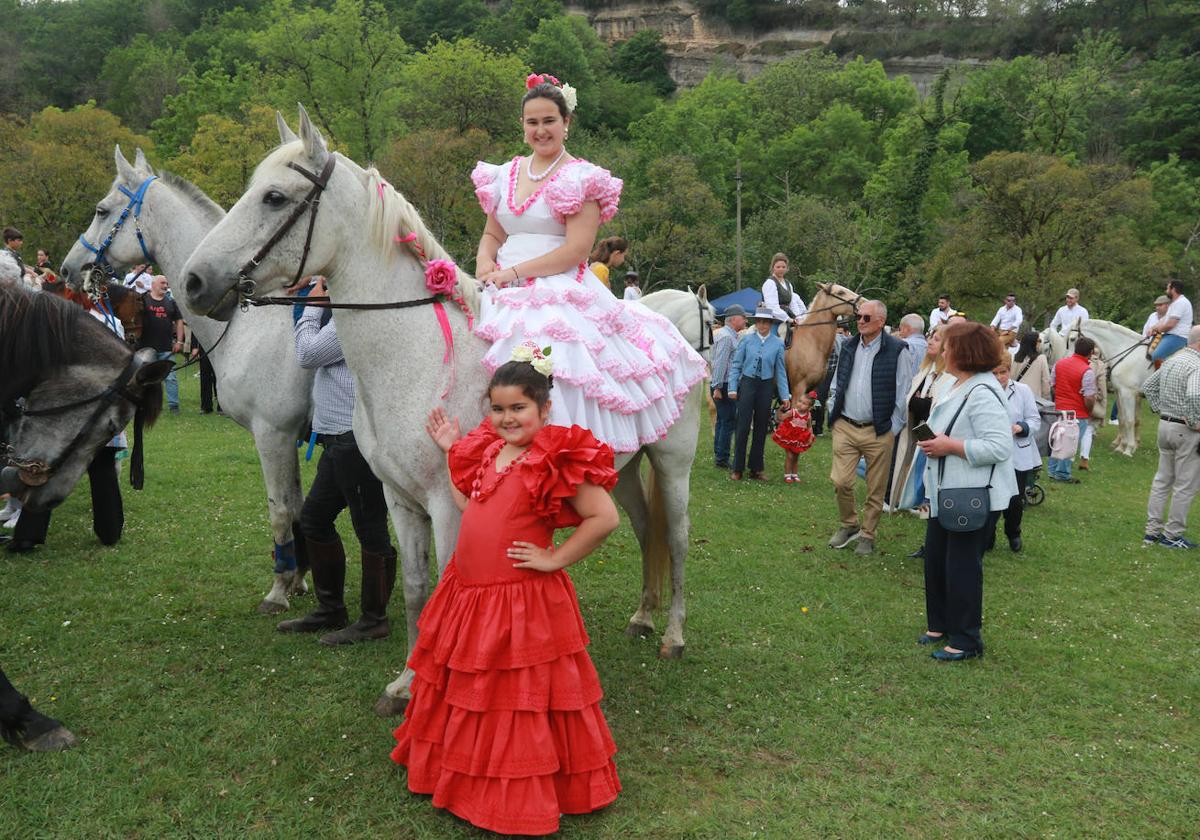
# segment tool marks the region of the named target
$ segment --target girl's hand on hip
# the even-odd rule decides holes
[[[559,570],[561,566],[554,560],[552,548],[543,548],[527,541],[515,541],[506,552],[509,558],[519,561],[512,564],[514,568],[529,569],[544,572],[551,572]]]

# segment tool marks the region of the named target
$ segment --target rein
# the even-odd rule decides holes
[[[1105,358],[1106,370],[1106,374],[1111,380],[1111,374],[1114,368],[1137,349],[1138,347],[1147,346],[1152,339],[1147,338],[1142,338],[1137,342],[1115,355],[1111,360]]]
[[[374,310],[401,309],[434,304],[439,302],[438,298],[433,296],[411,300],[375,303],[335,303],[327,296],[292,297],[288,296],[244,296],[243,301],[247,304],[256,306],[273,305],[291,306],[298,305],[330,309]]]

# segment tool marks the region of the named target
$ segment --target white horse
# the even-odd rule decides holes
[[[295,274],[307,247],[307,270],[327,276],[332,301],[357,304],[420,300],[427,297],[423,266],[410,247],[396,243],[397,237],[415,234],[415,243],[429,259],[449,258],[410,204],[378,175],[327,149],[325,141],[301,107],[299,138],[281,125],[281,145],[260,164],[246,193],[196,250],[185,269],[185,291],[193,308],[216,318],[230,318],[236,310],[240,269],[271,239],[275,242],[252,271],[258,292],[279,289]],[[429,305],[377,310],[337,309],[338,336],[358,390],[353,430],[364,455],[382,482],[399,539],[407,613],[409,653],[416,641],[416,619],[428,596],[431,527],[441,570],[446,565],[457,540],[460,518],[445,473],[445,456],[423,431],[427,411],[439,402],[469,430],[482,419],[486,380],[483,358],[488,346],[470,331],[466,314],[453,304],[447,305],[448,337]],[[628,514],[643,551],[643,592],[626,632],[639,635],[653,632],[652,611],[658,606],[663,577],[669,564],[671,575],[671,605],[659,655],[681,657],[684,647],[684,563],[687,553],[689,480],[699,432],[700,385],[691,392],[683,413],[663,440],[618,459],[620,479],[613,494]],[[278,233],[286,218],[300,206],[327,165],[331,165],[310,240],[305,241],[310,219],[302,217],[285,234]],[[391,714],[401,710],[413,675],[407,670],[387,688],[376,710]],[[460,271],[458,289],[471,311],[478,311],[479,293],[475,280]],[[649,491],[644,488],[638,470],[644,454],[653,466]],[[453,341],[452,362],[443,365],[444,339]]]
[[[689,287],[687,291],[671,289],[660,290],[643,296],[638,302],[670,320],[689,344],[709,362],[711,357],[715,311],[708,301],[706,287],[702,284],[695,292]]]
[[[311,414],[312,372],[301,369],[295,357],[290,311],[277,307],[238,312],[226,323],[199,316],[181,295],[174,296],[188,325],[210,356],[222,410],[254,435],[266,485],[270,524],[275,545],[283,547],[294,540],[293,523],[298,523],[303,499],[297,455],[296,441]],[[168,172],[153,172],[140,149],[131,165],[117,146],[115,153],[117,176],[108,194],[100,200],[85,237],[94,247],[104,239],[129,200],[120,187],[135,193],[152,176],[145,190],[139,223],[146,248],[170,281],[179,281],[186,261],[200,241],[226,214],[196,186]],[[105,256],[118,272],[146,260],[135,233],[135,219],[129,218],[112,239]],[[289,609],[288,595],[305,592],[303,565],[299,572],[276,572],[272,587],[258,607],[262,613],[276,613]],[[63,262],[60,277],[78,289],[87,280],[95,256],[77,241]],[[302,552],[302,539],[295,542]]]
[[[1142,386],[1153,370],[1153,364],[1146,359],[1146,339],[1133,330],[1108,321],[1092,319],[1083,323],[1080,327],[1081,334],[1092,339],[1104,357],[1108,366],[1109,383],[1117,393],[1119,415],[1121,419],[1120,431],[1112,446],[1116,451],[1131,457],[1138,447],[1138,429],[1140,422],[1138,415],[1138,401]]]

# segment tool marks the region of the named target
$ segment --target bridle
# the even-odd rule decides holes
[[[128,197],[129,201],[99,246],[93,246],[82,233],[78,241],[90,252],[94,254],[92,274],[99,273],[103,277],[115,279],[117,273],[106,257],[106,253],[115,238],[131,214],[134,220],[134,231],[146,264],[153,263],[140,226],[140,217],[146,191],[157,176],[151,175],[144,180],[134,192],[123,185],[118,185],[118,190]]]
[[[143,363],[134,354],[121,372],[103,391],[88,397],[48,408],[40,409],[18,408],[19,414],[28,417],[54,416],[89,404],[96,404],[88,418],[63,450],[48,463],[38,460],[21,460],[15,456],[10,445],[4,444],[2,454],[5,465],[17,469],[22,483],[31,487],[43,486],[79,445],[104,412],[119,398],[128,399],[136,408],[134,426],[134,445],[131,455],[131,467],[130,480],[133,488],[141,490],[144,478],[142,447],[142,431],[144,423],[144,407],[140,396],[129,390],[128,385]]]
[[[251,275],[302,216],[308,212],[310,216],[300,262],[293,279],[292,285],[298,283],[303,276],[310,250],[321,197],[333,172],[336,162],[335,156],[330,154],[320,172],[315,173],[300,166],[294,162],[288,162],[285,166],[297,172],[312,183],[312,187],[303,199],[263,245],[239,270],[234,282],[213,307],[219,305],[231,291],[237,294],[240,306],[244,309],[255,300],[254,293],[257,286]]]
[[[708,302],[693,293],[698,306],[699,324],[699,337],[697,345],[695,348],[698,352],[702,353],[712,348],[714,342],[712,325],[711,321],[706,321],[705,317],[708,311]]]
[[[836,317],[826,320],[821,320],[809,322],[807,316],[817,313],[835,310],[843,304],[849,304],[854,314],[858,314],[859,306],[864,299],[861,294],[856,293],[852,299],[843,297],[829,288],[822,291],[834,298],[839,303],[807,310],[806,315],[806,320],[802,323],[793,327],[812,327],[828,325],[836,325],[838,321]]]

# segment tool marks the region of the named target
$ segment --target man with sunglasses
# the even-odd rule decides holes
[[[841,525],[828,542],[831,548],[840,549],[857,539],[856,556],[873,555],[876,532],[886,491],[895,439],[905,420],[905,401],[913,370],[908,345],[883,331],[888,312],[881,301],[869,300],[861,304],[857,318],[858,337],[845,342],[841,351],[836,373],[836,394],[829,416],[833,449],[831,476],[835,489]],[[859,458],[867,460],[867,495],[860,524],[855,498],[855,484]]]

